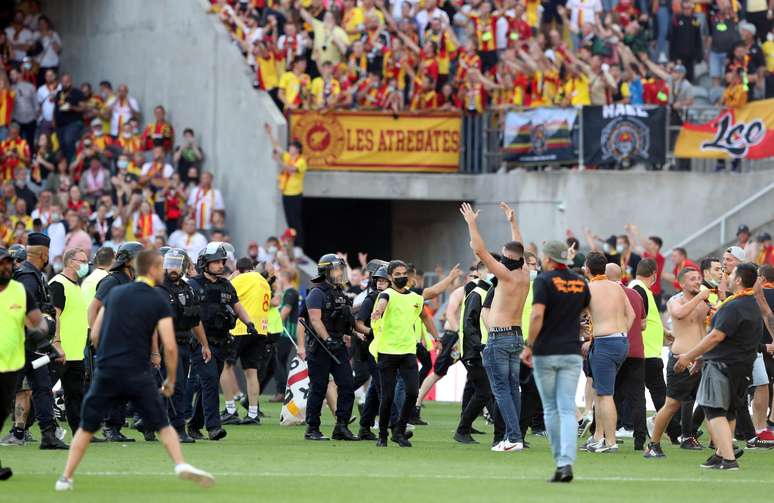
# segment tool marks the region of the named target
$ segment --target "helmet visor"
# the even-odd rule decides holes
[[[165,271],[175,271],[180,273],[183,271],[183,267],[185,256],[171,253],[168,253],[164,256],[163,267]]]

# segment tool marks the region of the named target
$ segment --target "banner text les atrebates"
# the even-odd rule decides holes
[[[374,112],[326,112],[294,111],[290,117],[290,137],[300,141],[310,167],[314,169],[375,171],[454,172],[458,170],[461,145],[461,116],[457,114],[401,114],[397,116],[388,113]]]

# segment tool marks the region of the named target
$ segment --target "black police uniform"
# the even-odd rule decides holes
[[[158,389],[155,373],[150,364],[151,341],[158,322],[162,319],[173,316],[168,301],[160,291],[142,282],[136,282],[113,288],[103,301],[105,307],[97,352],[95,378],[84,400],[81,428],[88,432],[98,431],[105,413],[131,400],[141,417],[146,430],[157,431],[169,424],[165,407]]]
[[[338,426],[346,426],[350,420],[354,399],[354,392],[352,370],[342,337],[351,333],[355,322],[351,310],[351,301],[340,288],[332,286],[325,281],[311,291],[306,300],[307,311],[311,309],[320,309],[322,321],[330,337],[326,345],[329,350],[341,363],[336,363],[320,344],[316,338],[308,333],[306,338],[307,360],[310,382],[310,393],[307,401],[306,420],[309,432],[319,432],[321,409],[328,385],[329,375],[333,376],[338,391],[336,416]]]
[[[231,337],[230,330],[235,326],[237,318],[234,307],[239,301],[236,291],[228,279],[219,277],[212,281],[202,274],[190,280],[190,284],[199,299],[200,316],[208,341],[212,357],[209,363],[205,363],[201,351],[201,345],[197,343],[193,345],[191,356],[192,376],[197,376],[201,387],[193,407],[193,416],[188,424],[191,429],[199,430],[203,425],[211,432],[221,429],[221,421],[219,411],[219,381],[225,362],[225,349]]]
[[[17,390],[21,388],[23,380],[26,376],[32,391],[32,400],[43,437],[42,444],[51,442],[56,444],[60,443],[54,435],[56,425],[53,407],[53,400],[52,385],[48,365],[33,370],[31,363],[38,356],[30,351],[26,351],[25,365],[22,371],[18,373]],[[54,338],[53,325],[55,318],[55,312],[51,299],[49,287],[41,271],[28,261],[24,261],[14,273],[14,279],[22,284],[43,313],[49,318],[50,328],[49,338]]]
[[[360,429],[358,436],[362,439],[376,439],[370,430],[379,411],[381,391],[380,380],[376,361],[372,354],[369,352],[367,347],[373,339],[373,333],[369,332],[366,336],[367,340],[365,346],[365,355],[371,377],[371,381],[367,391],[365,401],[361,412]],[[371,316],[379,293],[376,289],[371,289],[363,301],[357,314],[356,318],[364,323],[367,327],[371,328]],[[398,417],[399,413],[397,406],[393,403],[391,414],[390,423],[394,424]]]
[[[188,376],[191,364],[192,345],[194,340],[192,330],[200,323],[200,313],[199,298],[190,285],[181,279],[175,282],[165,276],[164,282],[158,287],[168,296],[174,319],[174,326],[178,349],[178,359],[176,385],[170,404],[168,412],[172,426],[180,433],[184,431],[186,406],[185,399],[188,383]]]

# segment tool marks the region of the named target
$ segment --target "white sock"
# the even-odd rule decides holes
[[[236,412],[236,408],[235,401],[233,400],[228,401],[228,400],[225,402],[226,406],[226,410],[228,414],[233,414]]]
[[[258,416],[258,407],[257,405],[253,406],[251,404],[248,409],[248,417],[253,418],[257,418]]]

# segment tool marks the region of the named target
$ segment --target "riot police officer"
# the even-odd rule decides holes
[[[350,300],[344,293],[342,289],[345,283],[346,264],[334,254],[327,254],[322,256],[318,262],[318,276],[313,280],[317,285],[308,295],[306,301],[310,328],[314,333],[307,334],[306,343],[306,352],[310,383],[310,392],[307,404],[306,416],[307,428],[304,439],[311,440],[329,440],[319,431],[321,408],[328,384],[329,375],[333,376],[338,392],[336,416],[336,425],[332,434],[333,440],[359,440],[348,428],[354,401],[354,392],[352,370],[343,337],[351,334],[354,324]]]
[[[127,242],[120,245],[116,253],[114,261],[109,270],[109,274],[98,283],[95,296],[88,308],[88,315],[89,327],[93,325],[106,297],[114,287],[130,283],[134,277],[133,261],[136,255],[145,248],[138,242]],[[108,441],[123,442],[134,442],[133,438],[127,437],[120,431],[125,422],[126,414],[126,404],[121,404],[111,411],[106,421],[104,432],[105,437]],[[94,354],[93,349],[89,348],[89,357]],[[158,354],[158,348],[153,350]]]
[[[202,425],[207,427],[209,440],[220,440],[226,436],[226,432],[221,426],[219,410],[219,379],[225,363],[225,348],[231,336],[229,332],[235,326],[237,318],[247,326],[248,334],[257,335],[255,327],[241,304],[233,286],[224,276],[226,262],[228,258],[227,251],[221,243],[213,242],[208,244],[200,256],[197,264],[201,275],[191,279],[190,284],[199,297],[201,320],[209,346],[212,358],[206,363],[198,343],[192,350],[191,359],[193,373],[198,377],[201,389],[196,398],[193,416],[188,426],[188,434],[195,439],[204,438],[200,431]]]
[[[26,250],[24,246],[19,244],[13,244],[8,248],[8,252],[13,261],[13,271],[17,270],[23,262],[27,260],[27,255]]]
[[[168,412],[171,424],[178,433],[181,443],[195,443],[194,439],[188,435],[185,429],[185,397],[193,343],[192,334],[201,348],[201,354],[204,362],[208,363],[211,358],[209,346],[200,318],[199,299],[193,289],[184,279],[184,275],[187,268],[188,257],[185,251],[180,249],[168,249],[164,255],[163,267],[165,272],[164,281],[159,287],[168,295],[174,316],[174,326],[178,347],[177,384],[170,402]]]
[[[29,233],[27,239],[26,258],[14,272],[13,279],[21,283],[39,307],[48,323],[49,329],[48,337],[51,341],[55,334],[54,320],[56,315],[47,282],[42,272],[48,264],[50,240],[47,236],[41,233]],[[25,366],[19,374],[19,385],[16,389],[20,389],[24,377],[26,377],[32,389],[32,400],[41,430],[40,449],[68,449],[68,446],[56,437],[55,432],[57,427],[53,409],[53,399],[52,386],[48,364],[33,370],[31,363],[38,356],[27,350]]]

